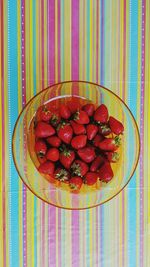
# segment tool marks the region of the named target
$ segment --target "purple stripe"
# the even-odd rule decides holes
[[[74,80],[78,80],[79,76],[79,0],[72,0],[72,79]]]
[[[77,267],[79,266],[79,253],[80,255],[79,246],[79,212],[77,211],[72,211],[72,266]]]
[[[144,162],[143,164],[144,158],[144,95],[145,83],[144,85],[145,79],[145,16],[146,18],[145,9],[145,0],[143,0],[142,3],[142,61],[141,68],[142,66],[141,73],[142,73],[141,80],[141,96],[140,115],[140,129],[141,145],[140,164],[140,254],[140,266],[143,267],[144,265],[144,217],[143,213],[144,209]]]
[[[99,18],[99,0],[97,0],[96,5],[97,10],[96,11],[96,81],[98,84],[98,79],[99,75],[98,70],[98,64],[99,60],[98,55],[99,55],[98,51],[99,47],[98,48],[99,40],[99,22],[98,24]]]
[[[58,6],[57,4],[58,10],[58,63],[57,67],[58,71],[58,82],[60,82],[60,72],[61,74],[60,68],[61,64],[60,63],[60,43],[61,45],[60,36],[60,22],[61,20],[60,15],[61,17],[60,8],[60,0],[58,0]]]
[[[56,208],[52,206],[49,206],[48,209],[48,246],[49,250],[48,255],[48,266],[52,266],[55,267],[56,265],[56,230],[58,231],[58,229],[56,229],[56,212]]]
[[[103,86],[104,82],[104,0],[101,0],[101,60],[100,58],[101,66],[101,73],[100,71],[101,83]]]
[[[58,233],[58,267],[59,267],[63,266],[61,264],[61,209],[58,209],[58,231],[57,229]]]
[[[41,204],[41,212],[42,216],[41,221],[41,238],[42,244],[45,244],[45,204],[43,201]],[[42,266],[43,266],[47,265],[45,263],[45,245],[40,246],[42,247],[41,252]]]
[[[42,57],[42,89],[44,89],[44,41],[45,43],[44,34],[44,1],[41,1],[41,11],[40,9],[41,13],[40,11],[41,19],[41,33],[42,31],[41,35],[42,33],[41,43]]]
[[[48,76],[49,85],[54,83],[55,81],[55,0],[49,0],[48,2],[49,12],[48,17],[49,15],[48,26],[49,29],[48,34],[48,61],[49,77]]]

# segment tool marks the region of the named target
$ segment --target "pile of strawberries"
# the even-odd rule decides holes
[[[119,159],[119,153],[116,151],[120,145],[121,141],[120,135],[123,134],[124,128],[123,124],[115,118],[111,116],[109,116],[107,107],[102,103],[98,108],[91,102],[81,105],[80,100],[71,99],[73,100],[66,103],[60,103],[59,108],[54,109],[47,105],[41,106],[38,110],[35,117],[35,126],[34,130],[35,136],[35,149],[40,165],[38,169],[40,173],[47,174],[55,179],[68,184],[72,192],[76,193],[80,191],[83,183],[89,186],[94,185],[98,179],[106,183],[110,181],[114,176],[111,164],[115,162]]]

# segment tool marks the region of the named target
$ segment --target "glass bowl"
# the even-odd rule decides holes
[[[131,112],[127,106],[119,97],[109,90],[97,84],[80,81],[69,81],[50,86],[33,97],[27,104],[19,116],[15,125],[12,142],[12,147],[14,162],[20,177],[29,190],[35,195],[44,201],[55,206],[68,209],[84,209],[100,205],[111,199],[124,189],[130,180],[136,168],[139,159],[140,143],[139,131],[135,120]],[[31,122],[39,106],[43,105],[46,102],[58,97],[71,96],[73,95],[87,98],[97,105],[104,103],[108,108],[110,114],[123,122],[125,130],[122,139],[121,154],[121,158],[116,168],[114,178],[109,183],[102,185],[102,187],[96,190],[92,190],[84,194],[74,194],[47,181],[37,170],[30,156],[28,145],[28,133]]]

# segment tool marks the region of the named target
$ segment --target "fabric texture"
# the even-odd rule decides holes
[[[150,37],[149,19],[150,15],[150,0],[36,0],[1,0],[0,5],[0,113],[1,120],[0,127],[0,250],[0,266],[5,267],[72,267],[150,267],[150,258],[148,254],[150,247],[150,186],[148,160],[150,153],[148,149],[150,141],[150,130],[148,126],[150,119],[150,80],[149,73],[150,51],[149,47]],[[81,211],[70,211],[54,207],[43,202],[34,196],[23,184],[18,175],[13,162],[11,146],[13,129],[18,116],[25,104],[38,92],[52,84],[66,80],[84,80],[98,83],[110,89],[124,100],[131,110],[138,124],[141,141],[141,152],[138,166],[134,175],[127,187],[112,200],[99,207]]]

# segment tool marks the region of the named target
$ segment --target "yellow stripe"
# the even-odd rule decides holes
[[[47,63],[48,59],[47,54],[48,56],[47,43],[48,43],[47,40],[47,27],[48,29],[47,22],[47,1],[44,1],[44,87],[45,89],[48,85],[48,72]]]
[[[66,80],[70,80],[71,78],[71,1],[69,0],[65,0],[64,5],[64,61],[65,65],[64,70],[64,79]]]
[[[0,222],[0,248],[1,246],[0,255],[0,266],[1,266],[5,265],[3,263],[3,216],[2,199],[2,123],[0,123],[0,146],[1,150],[0,157],[0,219],[1,217]],[[2,103],[1,105],[2,101],[2,95],[0,92],[0,118],[2,119]],[[2,38],[1,36],[2,32],[0,30],[0,52],[2,49],[1,42]],[[1,74],[2,69],[1,60],[1,51],[0,53],[0,76]],[[1,84],[2,84],[0,80],[0,91],[1,93],[2,92],[2,88]],[[1,18],[0,20],[0,28],[1,26]]]
[[[79,1],[79,23],[80,27],[79,34],[79,79],[83,79],[83,60],[84,48],[83,46],[84,42],[83,37],[83,33],[84,29],[83,28],[84,24],[83,19],[83,14],[84,10],[83,5],[84,7],[83,3],[84,5],[83,1]]]

